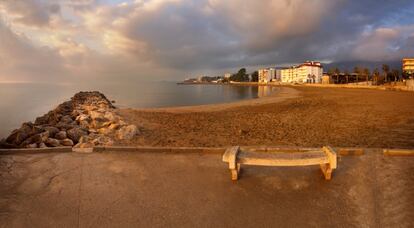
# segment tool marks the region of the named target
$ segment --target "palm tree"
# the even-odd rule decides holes
[[[360,67],[356,66],[355,66],[353,70],[353,73],[357,74],[356,75],[356,81],[358,84],[358,78],[361,72],[361,71]]]
[[[346,84],[348,84],[349,80],[349,71],[347,70],[346,69],[344,73],[345,73],[346,80]]]
[[[375,68],[373,72],[373,80],[377,86],[378,83],[379,77],[379,75],[380,74],[378,68]]]
[[[394,77],[394,81],[397,81],[397,77],[398,79],[400,75],[400,71],[397,69],[392,69],[391,73]]]
[[[365,74],[367,85],[368,83],[368,82],[370,74],[370,70],[368,68],[364,68],[363,71],[364,76]]]
[[[382,69],[384,74],[385,82],[389,81],[387,80],[390,69],[390,67],[386,64],[382,64]]]
[[[334,70],[335,75],[337,76],[337,80],[336,81],[338,85],[339,83],[339,79],[340,69],[336,67]]]

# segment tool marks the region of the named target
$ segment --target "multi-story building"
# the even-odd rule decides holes
[[[271,81],[274,78],[275,72],[273,68],[268,68],[264,69],[259,69],[258,72],[258,81],[261,83],[267,83]]]
[[[321,83],[322,79],[323,72],[323,68],[320,62],[311,61],[307,61],[297,66],[292,66],[281,70],[281,80],[282,82],[291,83]]]
[[[402,71],[408,74],[414,74],[414,58],[403,58],[402,63]]]
[[[233,75],[230,73],[225,73],[224,76],[224,78],[228,79],[229,78]]]
[[[273,81],[280,81],[281,75],[281,68],[274,67],[276,68],[271,68],[259,69],[258,72],[259,77],[258,81],[262,83],[267,83]]]

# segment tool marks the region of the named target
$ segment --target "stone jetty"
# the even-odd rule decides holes
[[[39,148],[65,146],[70,146],[82,148],[87,148],[95,146],[112,146],[116,140],[128,140],[133,138],[138,134],[138,130],[137,126],[128,124],[116,113],[116,107],[100,92],[95,91],[93,92],[80,92],[74,95],[71,100],[63,103],[53,110],[42,116],[37,118],[34,122],[29,122],[23,123],[21,127],[15,130],[6,138],[0,141],[0,148]]]

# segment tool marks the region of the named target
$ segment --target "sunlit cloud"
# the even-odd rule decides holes
[[[0,81],[33,80],[94,80],[98,78],[112,78],[116,77],[146,79],[182,78],[196,72],[220,72],[243,66],[256,66],[297,62],[309,59],[332,61],[359,60],[370,61],[388,61],[397,60],[406,55],[414,55],[414,24],[409,18],[414,7],[414,2],[407,0],[390,1],[300,0],[275,0],[253,1],[231,0],[226,1],[212,0],[127,0],[123,1],[95,0],[58,0],[54,1],[40,0],[2,0],[0,4]]]

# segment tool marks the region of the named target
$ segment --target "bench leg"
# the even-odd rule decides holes
[[[330,164],[320,164],[321,171],[322,171],[324,175],[326,180],[330,180],[331,179],[332,171],[332,167],[331,169]]]
[[[239,163],[238,162],[235,169],[230,169],[231,175],[232,180],[238,180],[238,177],[240,170],[241,167]]]

